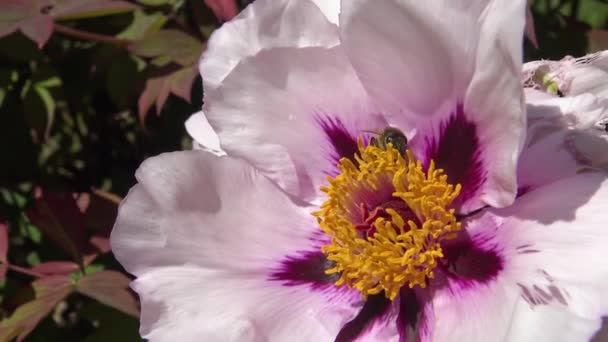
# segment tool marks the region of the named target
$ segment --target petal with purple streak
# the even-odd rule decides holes
[[[452,284],[457,283],[459,288],[467,288],[489,282],[495,279],[504,268],[504,260],[499,248],[493,240],[491,234],[480,234],[471,237],[467,235],[459,237],[456,241],[452,241],[443,247],[444,257],[444,270],[449,278],[452,280]],[[490,227],[488,230],[494,231]]]
[[[416,292],[412,289],[404,287],[400,292],[399,301],[399,313],[397,317],[397,326],[399,334],[399,342],[423,341],[428,332],[428,320],[425,316],[425,311],[424,309],[425,301],[418,297]]]
[[[344,325],[336,337],[334,342],[348,342],[355,341],[360,337],[379,320],[389,313],[392,302],[384,296],[384,292],[376,295],[372,295],[368,297],[364,305],[359,312],[356,317]]]
[[[347,158],[355,161],[354,155],[358,152],[357,137],[351,133],[344,123],[338,118],[327,116],[319,117],[317,119],[318,124],[325,134],[327,140],[331,146],[328,150],[328,158],[333,165],[337,165],[341,158]],[[337,168],[334,170],[327,170],[327,173],[331,175],[337,174]]]
[[[334,288],[333,283],[338,279],[337,275],[331,275],[325,274],[325,270],[329,269],[335,266],[334,262],[327,259],[325,254],[320,251],[309,251],[297,253],[296,255],[288,256],[281,262],[280,266],[271,273],[270,279],[282,282],[286,286],[308,285],[314,289],[326,288],[328,285]]]
[[[434,160],[437,167],[445,170],[449,182],[453,184],[462,184],[462,191],[454,204],[458,206],[476,196],[486,180],[486,173],[476,124],[467,118],[462,105],[458,104],[453,113],[440,123],[438,137],[426,137],[426,147],[424,155],[427,166],[430,160]]]

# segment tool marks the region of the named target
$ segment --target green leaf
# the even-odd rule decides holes
[[[129,290],[130,279],[122,273],[115,271],[107,270],[85,275],[77,284],[76,289],[78,292],[95,299],[104,304],[112,307],[135,317],[139,317],[139,307],[135,298]]]
[[[159,6],[171,4],[171,5],[177,2],[177,0],[137,0],[137,2],[149,6]]]
[[[603,28],[608,22],[608,5],[604,2],[597,0],[587,0],[585,1],[580,1],[578,15],[578,19],[587,23],[594,28]]]
[[[160,12],[155,12],[148,14],[139,9],[134,12],[134,18],[132,23],[123,31],[117,35],[118,38],[132,40],[139,40],[159,30],[166,22],[168,18]]]
[[[51,10],[50,14],[58,20],[68,20],[88,18],[104,16],[132,11],[140,7],[125,1],[101,0],[56,0],[56,6]]]
[[[38,279],[32,283],[35,295],[35,299],[18,307],[10,317],[0,322],[0,341],[9,341],[16,337],[20,341],[26,337],[36,326],[40,321],[52,311],[55,306],[72,292],[73,288],[73,283],[69,277],[55,275],[57,276],[50,276]]]
[[[203,47],[202,43],[193,37],[181,31],[169,29],[167,30],[162,30],[148,36],[142,40],[136,43],[132,47],[132,52],[139,56],[151,58],[162,56],[166,56],[172,61],[184,66],[189,66],[194,64],[198,59],[202,51]]]
[[[89,274],[91,274],[99,272],[104,270],[105,268],[105,266],[100,264],[92,264],[85,266],[85,270],[84,273],[88,275]]]

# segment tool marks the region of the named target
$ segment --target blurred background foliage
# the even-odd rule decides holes
[[[127,288],[130,278],[111,255],[108,239],[119,201],[135,182],[134,171],[145,158],[164,152],[191,148],[191,141],[184,130],[184,121],[201,107],[203,90],[196,63],[212,31],[235,15],[251,1],[216,0],[0,0],[0,207],[0,340],[55,341],[138,341],[138,298]],[[531,0],[525,51],[525,60],[560,59],[566,55],[579,56],[608,47],[608,1],[604,0]]]

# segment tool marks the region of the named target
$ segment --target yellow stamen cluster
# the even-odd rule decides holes
[[[364,296],[385,292],[386,298],[394,299],[403,285],[425,287],[427,278],[433,278],[438,259],[443,257],[440,240],[453,238],[461,227],[452,209],[447,209],[460,192],[460,185],[450,185],[442,169],[435,169],[433,160],[425,173],[421,162],[415,160],[409,149],[405,159],[391,144],[385,149],[370,145],[365,148],[359,140],[359,154],[355,156],[357,163],[345,158],[341,159],[339,164],[340,174],[334,178],[328,177],[329,185],[320,189],[328,195],[328,199],[322,204],[320,210],[314,213],[325,233],[332,237],[332,244],[323,247],[323,251],[336,266],[327,270],[326,274],[339,274],[340,278],[336,282],[336,286],[345,285],[360,290]],[[377,191],[390,186],[394,200],[402,199],[420,221],[406,220],[393,208],[385,208],[387,215],[376,218],[373,224],[376,232],[371,236],[363,236],[355,227],[360,219],[357,211],[366,192]]]

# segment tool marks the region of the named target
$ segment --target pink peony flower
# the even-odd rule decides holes
[[[550,133],[555,133],[553,140],[562,140],[561,147],[571,153],[576,162],[569,165],[579,168],[594,168],[608,170],[608,82],[606,78],[608,70],[608,53],[604,51],[579,58],[567,57],[559,61],[537,61],[523,64],[523,79],[529,108],[528,117],[530,129],[527,140],[534,141]]]
[[[555,95],[559,94],[567,96],[579,95],[589,93],[603,99],[608,98],[608,83],[606,80],[608,73],[608,51],[594,53],[578,58],[568,56],[559,61],[542,60],[525,63],[523,67],[523,77],[526,88],[530,88],[542,90]]]
[[[362,0],[316,2],[305,0],[258,0],[215,33],[200,64],[205,88],[204,112],[193,115],[186,127],[203,148],[225,156],[199,151],[168,153],[146,160],[136,174],[138,182],[121,205],[111,239],[114,253],[125,269],[137,277],[133,284],[142,301],[141,335],[152,341],[533,341],[571,341],[589,339],[599,327],[608,307],[606,296],[608,264],[601,256],[608,237],[601,208],[608,199],[608,184],[603,173],[564,167],[574,159],[546,134],[525,140],[526,121],[520,75],[526,1],[380,1]],[[567,107],[555,105],[536,108],[540,117],[565,114]]]

